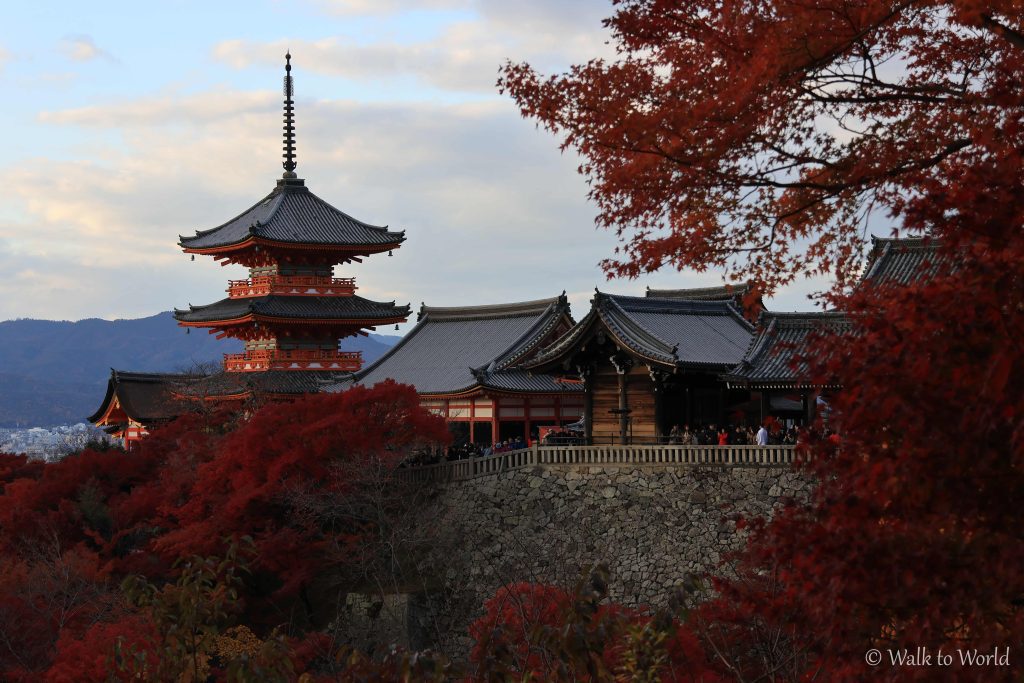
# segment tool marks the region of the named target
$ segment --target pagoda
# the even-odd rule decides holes
[[[357,372],[362,366],[361,352],[339,350],[339,340],[356,335],[365,335],[378,326],[405,322],[410,312],[409,307],[357,297],[354,277],[335,277],[335,267],[360,262],[365,257],[399,248],[405,239],[404,234],[364,223],[339,210],[313,194],[296,174],[293,86],[289,53],[286,57],[284,84],[284,173],[270,194],[236,217],[215,228],[178,239],[184,253],[208,255],[225,265],[238,264],[249,268],[247,279],[228,281],[227,298],[211,304],[174,311],[179,325],[189,328],[205,328],[221,337],[232,337],[244,341],[244,352],[226,355],[217,394],[243,394],[255,386],[271,394],[292,394],[318,390],[319,383],[337,373]]]

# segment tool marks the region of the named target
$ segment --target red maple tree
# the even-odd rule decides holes
[[[544,78],[524,64],[507,64],[500,84],[523,108],[581,154],[601,223],[624,238],[619,256],[604,263],[609,273],[633,276],[662,267],[726,267],[734,277],[752,276],[766,293],[806,273],[831,273],[837,282],[826,301],[851,314],[851,334],[823,345],[811,371],[843,382],[834,415],[842,446],[809,438],[804,447],[821,485],[810,504],[786,510],[756,531],[736,579],[717,581],[721,597],[697,615],[723,673],[742,678],[877,678],[993,679],[1021,669],[1011,655],[1009,668],[906,667],[864,664],[867,649],[987,650],[1019,643],[1024,635],[1024,521],[1015,494],[1024,484],[1024,169],[1024,33],[1021,2],[835,0],[754,2],[620,0],[609,23],[619,50],[618,59],[580,65],[564,75]],[[941,246],[939,271],[904,286],[857,286],[866,221],[888,215],[907,234],[929,235]],[[755,633],[775,633],[778,657],[763,657]]]
[[[70,680],[74,660],[90,652],[87,668],[78,673],[82,680],[100,680],[113,652],[97,652],[146,623],[146,614],[128,605],[121,580],[137,574],[159,586],[179,579],[182,558],[222,555],[230,539],[252,538],[254,555],[237,595],[238,618],[255,629],[287,623],[289,633],[302,634],[324,624],[314,622],[313,606],[335,604],[323,590],[338,590],[330,572],[348,557],[357,558],[362,536],[372,531],[372,520],[318,517],[303,510],[301,503],[312,495],[338,500],[355,494],[370,481],[361,474],[368,471],[386,476],[417,448],[446,443],[449,437],[444,421],[421,408],[414,388],[387,382],[372,388],[356,387],[343,393],[308,395],[286,403],[271,403],[249,417],[228,414],[186,415],[156,430],[131,452],[86,450],[50,464],[28,462],[23,456],[0,455],[0,677],[12,680],[40,680],[49,669],[52,680]],[[308,587],[315,580],[321,593]]]
[[[421,408],[414,388],[388,381],[371,388],[357,386],[341,393],[308,395],[290,402],[267,405],[219,443],[215,457],[199,465],[187,499],[165,511],[176,526],[153,543],[156,550],[169,558],[215,553],[227,536],[249,535],[255,540],[258,561],[254,567],[266,596],[285,597],[299,595],[306,611],[312,615],[314,598],[304,592],[312,579],[349,547],[358,547],[365,523],[358,520],[324,519],[304,514],[297,502],[311,496],[344,498],[365,482],[361,473],[393,469],[412,452],[432,444],[445,443],[449,437],[444,421]]]

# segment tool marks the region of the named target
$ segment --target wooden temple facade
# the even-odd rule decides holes
[[[585,388],[584,420],[587,443],[651,443],[664,441],[674,425],[726,424],[732,407],[748,399],[744,392],[732,392],[718,376],[737,364],[750,344],[753,327],[731,301],[659,297],[628,297],[596,292],[590,312],[563,337],[524,364],[531,373],[578,379]]]

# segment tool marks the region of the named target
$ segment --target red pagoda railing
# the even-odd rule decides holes
[[[270,370],[329,370],[354,372],[360,370],[362,363],[361,352],[350,352],[310,349],[295,349],[291,350],[261,350],[235,354],[224,354],[225,371],[234,372],[254,372]]]
[[[356,288],[354,278],[337,278],[317,276],[295,276],[265,275],[243,280],[230,280],[228,290],[229,298],[241,298],[263,296],[271,294],[285,295],[352,296]]]

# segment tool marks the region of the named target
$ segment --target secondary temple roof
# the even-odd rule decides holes
[[[828,382],[808,383],[808,367],[805,359],[816,354],[815,345],[822,336],[849,330],[850,324],[845,314],[840,312],[809,312],[793,313],[763,312],[759,320],[758,332],[740,363],[722,378],[731,384],[761,388],[792,388],[800,386],[833,386]]]
[[[741,311],[748,320],[754,321],[760,312],[765,308],[760,295],[749,302],[745,300],[752,291],[752,283],[744,282],[713,287],[674,289],[655,289],[647,288],[645,296],[652,298],[659,298],[682,299],[696,301],[730,301]]]
[[[567,359],[602,328],[612,335],[618,345],[645,360],[673,368],[713,369],[730,367],[739,362],[750,343],[753,327],[730,301],[701,301],[667,298],[619,296],[598,292],[593,297],[591,311],[573,329],[527,364],[528,368],[540,371],[553,368],[555,364]]]
[[[578,385],[566,385],[546,376],[531,376],[518,366],[557,331],[572,324],[566,299],[564,295],[555,298],[501,305],[444,308],[422,306],[417,325],[394,347],[379,360],[354,376],[354,381],[369,386],[387,379],[413,385],[420,394],[442,394],[465,393],[479,387],[511,392],[532,393],[573,393],[581,390]]]
[[[881,238],[872,236],[872,247],[861,283],[886,284],[890,283],[904,285],[916,280],[933,275],[946,261],[939,249],[940,243],[937,239],[928,237],[902,238]]]
[[[368,321],[379,320],[383,323],[398,319],[404,320],[410,313],[409,306],[396,306],[393,301],[388,303],[376,302],[357,296],[302,296],[268,295],[263,297],[241,298],[226,298],[212,304],[199,306],[190,306],[189,310],[175,309],[175,318],[181,323],[200,323],[244,319],[249,317],[303,319],[318,321],[349,320]]]
[[[698,301],[736,301],[746,295],[751,290],[751,284],[747,282],[734,285],[725,285],[713,287],[674,289],[655,289],[647,288],[645,296],[651,298],[663,298],[682,299]]]
[[[173,395],[173,389],[196,380],[195,375],[179,374],[149,373],[128,372],[112,369],[103,401],[99,409],[87,419],[93,423],[99,423],[119,409],[130,420],[145,425],[171,419],[182,413],[180,405]],[[103,422],[110,425],[119,421],[115,419]]]

